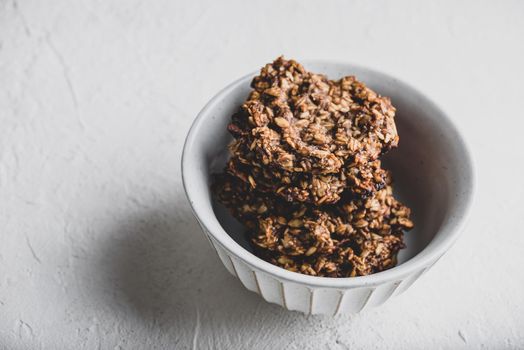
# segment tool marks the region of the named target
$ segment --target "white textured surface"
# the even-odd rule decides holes
[[[522,143],[523,117],[524,3],[517,1],[411,1],[224,1],[80,1],[0,1],[0,349],[90,349],[251,348],[256,349],[379,348],[524,348],[524,255],[523,152]],[[281,53],[298,58],[329,58],[365,64],[404,78],[439,102],[454,118],[470,141],[476,161],[479,184],[470,227],[448,254],[404,294],[380,308],[352,317],[306,317],[269,304],[243,288],[223,267],[191,215],[182,192],[179,170],[181,146],[193,116],[219,88]]]

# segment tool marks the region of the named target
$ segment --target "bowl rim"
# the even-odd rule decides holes
[[[191,153],[193,146],[198,140],[197,136],[202,125],[219,100],[226,96],[239,85],[250,81],[259,71],[257,70],[245,75],[229,84],[213,96],[201,110],[190,126],[183,148],[181,163],[182,180],[185,193],[194,215],[204,230],[206,230],[220,246],[256,270],[261,271],[285,281],[320,288],[329,288],[346,289],[378,285],[393,281],[399,281],[407,276],[429,267],[439,259],[452,245],[464,230],[469,220],[476,184],[472,154],[464,137],[445,111],[418,89],[388,73],[384,73],[372,68],[348,62],[332,60],[302,60],[304,65],[337,65],[356,70],[361,71],[393,81],[401,86],[407,93],[416,95],[442,115],[443,122],[447,124],[447,128],[455,133],[458,146],[462,149],[466,159],[462,162],[468,186],[463,193],[464,200],[455,213],[455,221],[441,227],[439,231],[448,231],[444,238],[435,244],[431,243],[407,261],[390,269],[369,275],[363,276],[340,278],[312,276],[289,271],[265,261],[245,249],[228,234],[220,224],[213,211],[211,216],[208,212],[202,212],[201,206],[194,200],[192,186],[193,177],[188,173],[189,165],[193,160]],[[430,244],[432,249],[428,249]]]

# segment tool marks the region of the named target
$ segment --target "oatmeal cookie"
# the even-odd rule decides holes
[[[409,209],[393,197],[390,173],[381,166],[380,155],[397,146],[399,138],[394,121],[395,109],[388,98],[379,95],[352,76],[332,81],[321,75],[306,71],[298,62],[280,58],[264,67],[251,83],[253,90],[238,112],[232,116],[228,129],[235,139],[230,146],[231,156],[223,173],[217,176],[213,190],[216,196],[247,229],[247,234],[257,256],[287,270],[315,276],[348,277],[368,275],[395,266],[398,251],[404,247],[403,233],[413,227]]]
[[[387,175],[376,161],[380,155],[398,145],[398,136],[394,121],[395,109],[388,98],[380,96],[353,77],[345,77],[337,81],[328,80],[325,76],[308,72],[296,61],[281,58],[264,67],[252,82],[253,90],[239,112],[234,115],[228,129],[236,139],[231,146],[232,158],[228,169],[233,173],[237,172],[243,179],[262,183],[260,190],[274,191],[288,200],[304,201],[316,204],[334,203],[340,199],[340,194],[345,187],[357,194],[366,196],[384,187]],[[276,181],[281,185],[276,188]]]
[[[216,178],[214,190],[220,202],[230,209],[231,213],[248,228],[248,234],[256,254],[263,259],[288,270],[316,276],[347,277],[366,275],[388,269],[396,264],[396,255],[403,246],[403,231],[413,227],[413,223],[409,218],[410,210],[395,199],[390,186],[376,192],[375,196],[366,199],[358,198],[343,198],[335,205],[328,205],[319,207],[299,202],[290,204],[279,197],[252,190],[247,183],[227,174],[222,174]]]

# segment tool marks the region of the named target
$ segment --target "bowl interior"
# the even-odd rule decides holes
[[[311,63],[305,65],[308,69],[325,74],[332,80],[347,75],[355,75],[371,88],[382,95],[390,97],[397,110],[396,120],[400,138],[399,147],[389,152],[383,159],[385,168],[390,169],[393,174],[395,196],[411,208],[416,227],[405,235],[407,247],[398,255],[400,265],[443,241],[449,239],[465,212],[472,189],[472,171],[468,153],[454,126],[439,108],[417,91],[396,79],[381,73],[360,67],[342,63]],[[222,171],[228,156],[227,144],[232,140],[225,127],[231,116],[248,95],[251,77],[248,76],[232,84],[216,97],[203,111],[204,115],[196,122],[193,139],[186,148],[184,157],[192,157],[190,162],[186,162],[192,169],[184,169],[186,186],[193,193],[189,196],[194,209],[198,206],[200,212],[207,211],[217,219],[224,231],[246,250],[252,251],[245,238],[243,226],[234,219],[225,208],[213,201],[209,188],[212,174]]]

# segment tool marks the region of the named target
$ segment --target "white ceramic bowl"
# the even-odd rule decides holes
[[[227,144],[232,140],[226,128],[231,116],[238,108],[248,95],[251,79],[257,72],[241,78],[220,91],[200,112],[189,131],[184,148],[182,160],[182,173],[185,190],[195,216],[227,269],[241,281],[246,288],[259,294],[267,301],[278,304],[290,310],[296,310],[309,314],[328,314],[355,313],[369,307],[379,305],[408,288],[444,254],[458,237],[463,227],[472,200],[474,184],[473,168],[470,155],[462,138],[448,116],[430,100],[415,89],[395,78],[377,71],[345,63],[323,62],[310,62],[305,64],[307,69],[324,74],[333,79],[348,75],[355,75],[378,93],[390,97],[397,108],[397,124],[400,136],[399,148],[389,152],[384,159],[385,167],[393,171],[395,195],[411,208],[416,228],[405,235],[407,246],[399,255],[399,264],[394,268],[368,276],[349,278],[332,278],[308,276],[288,271],[264,261],[252,254],[250,247],[243,234],[244,228],[231,217],[227,211],[213,201],[210,189],[210,175],[222,170],[228,157]]]

